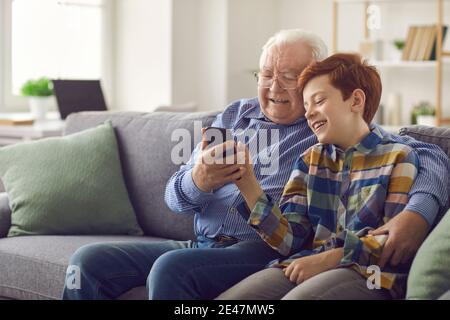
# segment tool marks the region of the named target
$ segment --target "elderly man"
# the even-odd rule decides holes
[[[165,198],[168,205],[172,210],[181,214],[195,214],[196,241],[168,241],[157,243],[94,244],[80,248],[71,259],[70,264],[80,266],[82,287],[78,290],[64,289],[64,299],[112,299],[134,287],[147,284],[150,299],[208,299],[213,298],[249,275],[263,269],[268,262],[281,256],[269,247],[247,223],[237,211],[244,202],[238,190],[232,182],[240,177],[236,171],[239,164],[211,163],[202,159],[211,159],[224,145],[206,149],[207,142],[203,141],[195,150],[189,162],[173,175],[167,185]],[[255,174],[265,192],[274,199],[279,199],[294,162],[301,153],[317,142],[305,119],[303,103],[296,86],[298,76],[310,62],[326,58],[326,47],[321,39],[310,33],[300,30],[286,30],[278,33],[267,42],[262,52],[258,77],[258,98],[237,101],[226,108],[214,121],[213,126],[231,129],[234,133],[246,136],[248,145],[255,146],[261,137],[259,133],[266,130],[278,133],[264,147],[252,150]],[[436,146],[423,144],[406,137],[394,137],[416,149],[420,159],[420,172],[410,195],[410,200],[405,210],[377,232],[390,234],[384,250],[381,264],[389,262],[394,265],[411,258],[424,239],[439,210],[444,210],[446,205],[449,164],[446,155]],[[276,154],[276,170],[267,172],[267,152]]]

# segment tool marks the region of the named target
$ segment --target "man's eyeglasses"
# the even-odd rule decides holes
[[[262,88],[271,88],[275,79],[278,81],[278,85],[283,89],[288,90],[296,89],[297,85],[298,75],[291,73],[279,73],[275,75],[262,74],[261,72],[254,72],[254,75],[257,80],[258,86]]]

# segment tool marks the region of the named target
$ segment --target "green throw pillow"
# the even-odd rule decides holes
[[[447,213],[427,238],[420,248],[413,262],[408,279],[407,295],[407,299],[436,299],[450,289],[450,213]]]
[[[95,128],[64,137],[51,138],[0,148],[0,175],[8,195],[12,211],[11,224],[8,236],[31,235],[106,234],[119,234],[142,235],[143,233],[137,222],[123,179],[117,143],[113,127],[108,122]]]

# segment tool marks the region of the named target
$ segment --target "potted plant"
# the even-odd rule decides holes
[[[435,110],[428,102],[421,102],[413,108],[412,113],[412,118],[411,120],[412,124],[415,124],[431,126],[435,126],[436,123]]]
[[[22,96],[28,97],[30,110],[36,120],[40,120],[44,119],[48,108],[52,101],[53,89],[52,82],[47,78],[43,77],[39,79],[33,79],[29,80],[22,86],[21,90]]]
[[[395,48],[396,48],[395,53],[395,54],[394,60],[398,60],[397,61],[401,60],[403,50],[405,46],[406,42],[402,39],[397,39],[392,42]]]

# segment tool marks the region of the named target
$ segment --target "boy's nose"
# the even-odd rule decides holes
[[[308,120],[312,118],[315,114],[314,110],[312,108],[308,108],[308,109],[305,114],[306,119],[308,119]]]

